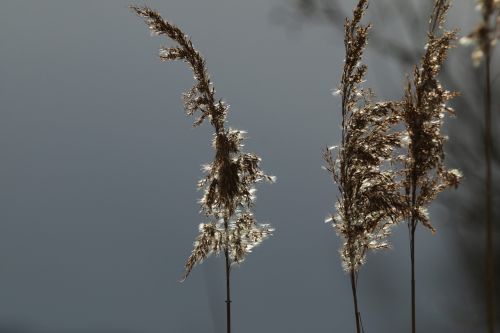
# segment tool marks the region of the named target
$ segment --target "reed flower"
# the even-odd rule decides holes
[[[440,192],[449,187],[457,187],[461,177],[461,172],[455,169],[450,170],[445,167],[444,162],[445,156],[443,146],[447,137],[441,133],[446,115],[454,115],[454,111],[447,103],[459,94],[444,88],[438,78],[442,66],[446,59],[449,49],[454,46],[456,38],[456,32],[443,30],[441,35],[436,35],[433,31],[429,32],[427,44],[419,65],[414,67],[413,76],[408,82],[405,92],[402,115],[409,137],[409,145],[404,163],[404,184],[407,206],[412,208],[408,210],[415,223],[420,222],[430,230],[435,231],[428,217],[427,208]],[[441,16],[437,18],[441,25],[448,7],[444,7]]]
[[[264,180],[274,182],[274,177],[266,175],[260,168],[260,157],[252,153],[246,153],[241,150],[245,132],[240,130],[226,128],[225,121],[229,106],[225,101],[216,99],[214,88],[206,68],[205,60],[193,46],[191,40],[176,26],[165,20],[155,11],[147,7],[132,6],[131,9],[145,21],[153,35],[164,35],[178,44],[173,47],[162,47],[158,53],[161,61],[181,60],[187,63],[194,73],[195,85],[187,92],[183,94],[184,105],[187,115],[199,114],[193,126],[198,126],[208,119],[215,130],[212,143],[215,153],[213,162],[202,167],[206,175],[197,185],[205,193],[200,201],[202,210],[211,222],[199,225],[200,234],[195,242],[193,251],[186,264],[184,278],[188,276],[195,264],[200,262],[213,253],[218,254],[226,248],[230,251],[232,262],[241,263],[247,253],[274,231],[270,226],[257,224],[250,210],[255,199],[254,192],[254,184]]]
[[[346,19],[344,27],[344,44],[346,54],[342,77],[336,93],[341,96],[342,137],[339,148],[324,150],[325,169],[330,172],[339,190],[340,195],[336,204],[336,213],[325,221],[332,223],[338,235],[344,240],[340,253],[344,269],[350,273],[357,332],[361,332],[361,321],[357,299],[357,282],[358,270],[365,260],[368,250],[388,247],[387,238],[393,225],[401,221],[402,216],[401,212],[405,207],[401,191],[401,183],[397,180],[398,173],[393,167],[395,149],[402,146],[402,134],[392,128],[400,121],[399,102],[373,102],[373,92],[362,87],[367,67],[361,61],[366,44],[370,25],[364,25],[360,23],[368,5],[368,0],[359,0],[351,19]],[[332,153],[336,150],[336,156]]]
[[[213,254],[224,253],[226,263],[227,311],[227,331],[230,332],[230,295],[229,280],[231,265],[242,262],[255,246],[271,235],[273,228],[266,224],[258,224],[251,211],[255,198],[255,184],[264,181],[274,182],[275,177],[266,175],[260,168],[261,159],[257,154],[242,152],[242,143],[246,132],[226,127],[226,116],[230,106],[225,101],[216,98],[214,88],[203,57],[194,47],[189,37],[173,24],[163,19],[159,13],[148,7],[131,6],[131,10],[144,19],[152,35],[165,36],[174,42],[176,46],[160,48],[159,57],[162,61],[180,60],[186,62],[194,74],[195,84],[189,91],[183,94],[184,107],[188,115],[197,115],[194,126],[200,125],[207,119],[215,129],[211,143],[215,152],[214,161],[201,167],[206,175],[197,185],[204,192],[200,201],[201,209],[208,221],[199,225],[199,234],[196,239],[193,250],[185,265],[183,280],[187,278],[194,266]]]
[[[340,191],[340,197],[336,205],[336,214],[326,221],[332,223],[338,233],[345,241],[340,252],[344,268],[348,271],[353,270],[357,271],[365,259],[367,250],[388,247],[386,239],[392,226],[399,220],[400,209],[404,207],[396,172],[392,167],[395,162],[394,150],[402,145],[402,134],[392,129],[400,120],[398,102],[373,102],[373,94],[369,89],[361,88],[367,68],[361,61],[370,25],[364,26],[359,23],[369,3],[364,0],[360,0],[353,14],[353,19],[347,19],[345,25],[345,39],[346,57],[343,73],[338,91],[342,99],[342,135],[340,147],[327,148],[324,152],[325,167],[331,174]]]
[[[479,66],[486,54],[490,52],[490,48],[494,47],[497,43],[500,36],[500,0],[476,0],[476,9],[481,13],[482,19],[478,24],[475,29],[466,36],[462,37],[459,42],[463,45],[476,45],[471,55],[472,62],[475,66]]]
[[[433,232],[436,232],[430,221],[428,210],[429,206],[441,191],[449,187],[457,187],[462,176],[459,170],[448,170],[444,164],[445,156],[443,146],[446,138],[441,132],[445,116],[454,114],[453,109],[447,104],[457,93],[446,90],[438,79],[439,74],[448,52],[456,40],[456,32],[444,30],[443,25],[449,6],[449,2],[445,0],[437,0],[430,21],[430,26],[424,53],[421,59],[420,64],[414,67],[412,78],[408,80],[402,107],[402,115],[409,137],[409,143],[406,156],[404,160],[403,181],[407,209],[404,209],[408,223],[410,243],[412,311],[412,332],[416,332],[415,277],[415,231],[419,222]],[[441,32],[436,35],[436,29]]]

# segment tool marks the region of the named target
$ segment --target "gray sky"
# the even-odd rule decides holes
[[[0,332],[28,333],[49,332],[82,333],[222,332],[224,325],[224,279],[222,258],[211,258],[195,269],[185,283],[178,282],[202,218],[198,213],[196,182],[202,176],[200,165],[212,159],[210,127],[191,128],[192,119],[185,117],[179,94],[192,86],[192,75],[183,63],[160,63],[156,56],[158,47],[169,42],[160,38],[151,38],[143,22],[127,10],[128,1],[3,1],[0,6],[0,156]],[[343,56],[342,37],[327,27],[312,26],[295,32],[272,23],[271,14],[277,7],[288,5],[285,0],[171,0],[147,2],[193,37],[193,42],[206,58],[218,95],[230,103],[229,125],[249,131],[245,149],[260,154],[263,168],[278,178],[277,184],[259,186],[256,218],[277,228],[274,236],[259,246],[233,274],[234,332],[351,332],[354,326],[349,281],[340,264],[338,250],[340,243],[332,228],[322,222],[325,216],[334,209],[335,187],[322,169],[322,147],[336,143],[339,133],[338,101],[329,93],[339,80]],[[417,257],[418,318],[422,332],[476,332],[462,321],[481,318],[482,314],[469,305],[472,296],[462,263],[455,255],[444,220],[435,222],[440,232],[433,236],[422,230],[418,232]],[[368,332],[405,332],[409,327],[409,259],[406,226],[396,229],[392,251],[371,254],[360,274],[360,299],[363,321]],[[389,89],[405,78],[372,52],[368,52],[369,80],[384,97],[402,95]],[[462,304],[458,312],[449,308],[451,304]]]

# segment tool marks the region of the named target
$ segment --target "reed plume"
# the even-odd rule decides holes
[[[481,14],[481,20],[473,31],[460,39],[460,43],[464,45],[476,45],[471,55],[472,62],[475,66],[479,66],[484,59],[487,63],[487,58],[491,56],[491,52],[500,37],[500,0],[476,0],[476,8]]]
[[[370,90],[361,87],[368,67],[361,62],[366,44],[370,25],[364,25],[360,23],[368,6],[368,0],[360,0],[353,12],[353,17],[345,20],[344,31],[345,60],[342,77],[336,94],[340,95],[342,100],[341,108],[342,130],[340,148],[331,147],[324,150],[325,167],[331,174],[338,187],[340,196],[336,204],[336,213],[324,221],[331,223],[344,242],[340,251],[343,267],[349,273],[353,298],[356,328],[357,332],[361,332],[362,326],[361,317],[358,306],[357,292],[358,272],[366,257],[368,250],[384,248],[388,247],[387,238],[393,225],[402,220],[401,212],[405,207],[404,198],[401,194],[401,183],[397,180],[398,172],[393,169],[395,148],[402,146],[402,133],[392,130],[400,120],[399,103],[391,102],[373,102],[374,95]],[[336,158],[331,152],[337,150]]]
[[[252,153],[246,153],[241,150],[245,132],[226,127],[226,116],[230,105],[215,96],[215,91],[202,56],[193,46],[189,37],[173,24],[165,20],[153,9],[146,7],[130,6],[131,10],[144,19],[152,35],[163,35],[175,42],[177,46],[160,48],[159,57],[161,61],[181,60],[187,63],[193,72],[196,83],[189,91],[183,94],[184,106],[188,115],[198,115],[193,126],[198,126],[208,119],[214,129],[212,144],[215,154],[213,162],[202,167],[206,175],[197,185],[204,193],[200,201],[202,211],[209,222],[200,224],[199,231],[192,252],[185,265],[183,280],[187,278],[194,266],[213,254],[225,254],[227,332],[231,333],[231,315],[230,274],[232,265],[242,263],[248,253],[272,233],[273,228],[266,224],[258,224],[251,211],[255,198],[255,184],[264,180],[275,182],[275,177],[266,175],[260,168],[260,157]]]
[[[477,8],[481,13],[481,20],[476,28],[467,36],[461,38],[460,42],[465,45],[472,44],[476,44],[475,48],[471,55],[474,66],[479,66],[484,61],[485,80],[484,103],[484,123],[485,129],[484,133],[483,144],[485,163],[485,192],[484,196],[485,204],[486,226],[486,254],[485,256],[486,278],[485,282],[486,286],[486,307],[488,332],[493,333],[495,330],[494,307],[493,297],[494,285],[494,266],[493,243],[493,216],[492,193],[492,154],[493,148],[491,120],[492,122],[492,103],[491,60],[493,49],[500,37],[500,0],[477,0]]]
[[[457,169],[449,170],[444,165],[445,156],[443,146],[446,138],[441,132],[444,120],[446,114],[454,114],[453,109],[446,104],[458,94],[444,89],[437,77],[450,49],[456,40],[456,32],[443,30],[444,19],[449,8],[449,1],[437,0],[430,20],[430,24],[425,51],[418,66],[414,67],[412,78],[408,81],[404,97],[402,114],[409,138],[407,154],[404,160],[403,181],[405,192],[406,210],[409,231],[411,268],[411,294],[412,332],[416,333],[415,276],[415,231],[419,222],[433,232],[436,232],[429,220],[428,207],[441,191],[449,187],[457,187],[461,177],[461,173]],[[441,31],[438,35],[435,30]]]

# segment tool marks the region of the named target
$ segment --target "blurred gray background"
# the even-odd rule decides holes
[[[201,221],[196,183],[201,176],[200,165],[212,159],[210,126],[193,129],[183,110],[180,94],[192,86],[192,74],[183,63],[160,63],[156,56],[158,47],[170,43],[160,38],[151,38],[143,22],[128,11],[128,1],[37,1],[1,0],[0,7],[0,333],[92,333],[223,332],[225,325],[223,260],[215,257],[196,267],[186,282],[178,283]],[[338,253],[340,241],[323,219],[334,210],[336,187],[322,169],[322,148],[339,140],[339,100],[331,95],[340,78],[344,53],[341,26],[356,1],[312,0],[154,0],[147,3],[185,30],[206,59],[219,96],[230,103],[229,125],[249,131],[246,149],[260,154],[264,169],[278,178],[277,184],[259,186],[256,218],[277,228],[274,236],[260,245],[232,275],[234,332],[354,332],[352,302],[348,278],[342,270]],[[482,74],[469,63],[470,49],[454,49],[442,79],[446,85],[463,93],[455,102],[458,118],[448,120],[448,166],[462,168],[466,178],[461,188],[442,195],[431,211],[437,235],[421,229],[417,234],[417,317],[419,332],[485,332],[484,292],[484,243],[481,122]],[[431,1],[384,0],[371,3],[367,20],[375,24],[365,60],[369,67],[368,83],[381,99],[401,98],[405,75],[422,53]],[[410,326],[409,261],[407,227],[403,224],[394,231],[393,250],[370,254],[359,276],[359,299],[366,332],[407,332]],[[447,25],[460,28],[460,35],[467,33],[479,18],[471,1],[455,0]],[[498,50],[494,57],[495,97],[500,93]],[[497,125],[494,173],[498,184],[500,161]],[[495,222],[499,221],[499,185],[495,185]],[[496,222],[495,245],[498,256],[499,229]],[[496,288],[497,320],[500,307]],[[495,103],[496,125],[499,113]]]

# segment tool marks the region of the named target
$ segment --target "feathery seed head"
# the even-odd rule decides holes
[[[477,0],[476,10],[478,10],[481,14],[482,19],[473,31],[460,39],[460,43],[465,46],[476,44],[475,48],[471,54],[471,58],[474,66],[479,66],[483,59],[486,53],[490,53],[490,49],[494,47],[500,37],[500,0]]]
[[[364,262],[368,250],[388,247],[386,239],[390,232],[391,226],[401,220],[401,210],[404,206],[399,184],[396,180],[397,173],[391,169],[395,148],[402,146],[402,134],[392,129],[400,120],[400,103],[390,102],[372,102],[373,94],[371,90],[361,87],[368,67],[361,62],[367,41],[370,25],[364,25],[360,23],[368,4],[367,0],[360,0],[353,13],[353,18],[345,20],[344,41],[346,55],[343,72],[338,92],[342,99],[342,137],[340,146],[334,158],[332,150],[327,147],[324,152],[325,167],[331,174],[339,189],[340,197],[336,205],[336,214],[324,221],[333,225],[338,235],[345,240],[340,252],[343,266],[347,271],[357,271]]]
[[[415,66],[412,79],[408,80],[403,103],[402,114],[409,139],[407,155],[404,161],[403,183],[405,188],[408,219],[415,226],[418,221],[435,233],[435,230],[430,223],[427,208],[440,192],[449,187],[458,185],[461,175],[457,170],[450,171],[445,168],[443,144],[446,138],[441,132],[445,115],[454,115],[453,109],[447,105],[449,101],[459,94],[444,89],[438,78],[441,67],[446,59],[449,49],[453,47],[456,40],[456,31],[447,31],[443,29],[442,25],[449,6],[447,1],[437,0],[435,8],[441,5],[439,10],[435,9],[431,17],[431,22],[436,22],[428,35],[427,47],[418,66]],[[436,35],[436,26],[441,31],[441,35]]]
[[[184,279],[188,276],[194,266],[213,253],[228,252],[232,261],[238,263],[242,262],[251,249],[272,233],[273,229],[267,225],[257,224],[250,210],[254,200],[255,184],[263,180],[274,182],[276,177],[266,175],[260,168],[260,157],[254,154],[241,151],[245,131],[225,128],[226,116],[230,106],[221,99],[216,99],[214,88],[207,70],[204,58],[193,46],[191,40],[178,27],[162,18],[160,14],[148,7],[130,6],[131,10],[143,19],[153,35],[164,35],[177,44],[173,47],[161,47],[159,51],[160,61],[181,60],[187,63],[193,72],[195,81],[194,86],[182,95],[185,109],[188,115],[199,114],[193,126],[201,125],[205,119],[209,120],[214,129],[214,133],[212,145],[215,151],[214,160],[209,164],[202,165],[202,169],[206,176],[198,182],[198,187],[203,189],[203,196],[199,201],[202,211],[208,218],[218,222],[202,223],[199,228],[200,233],[196,239],[193,250],[185,265]]]

